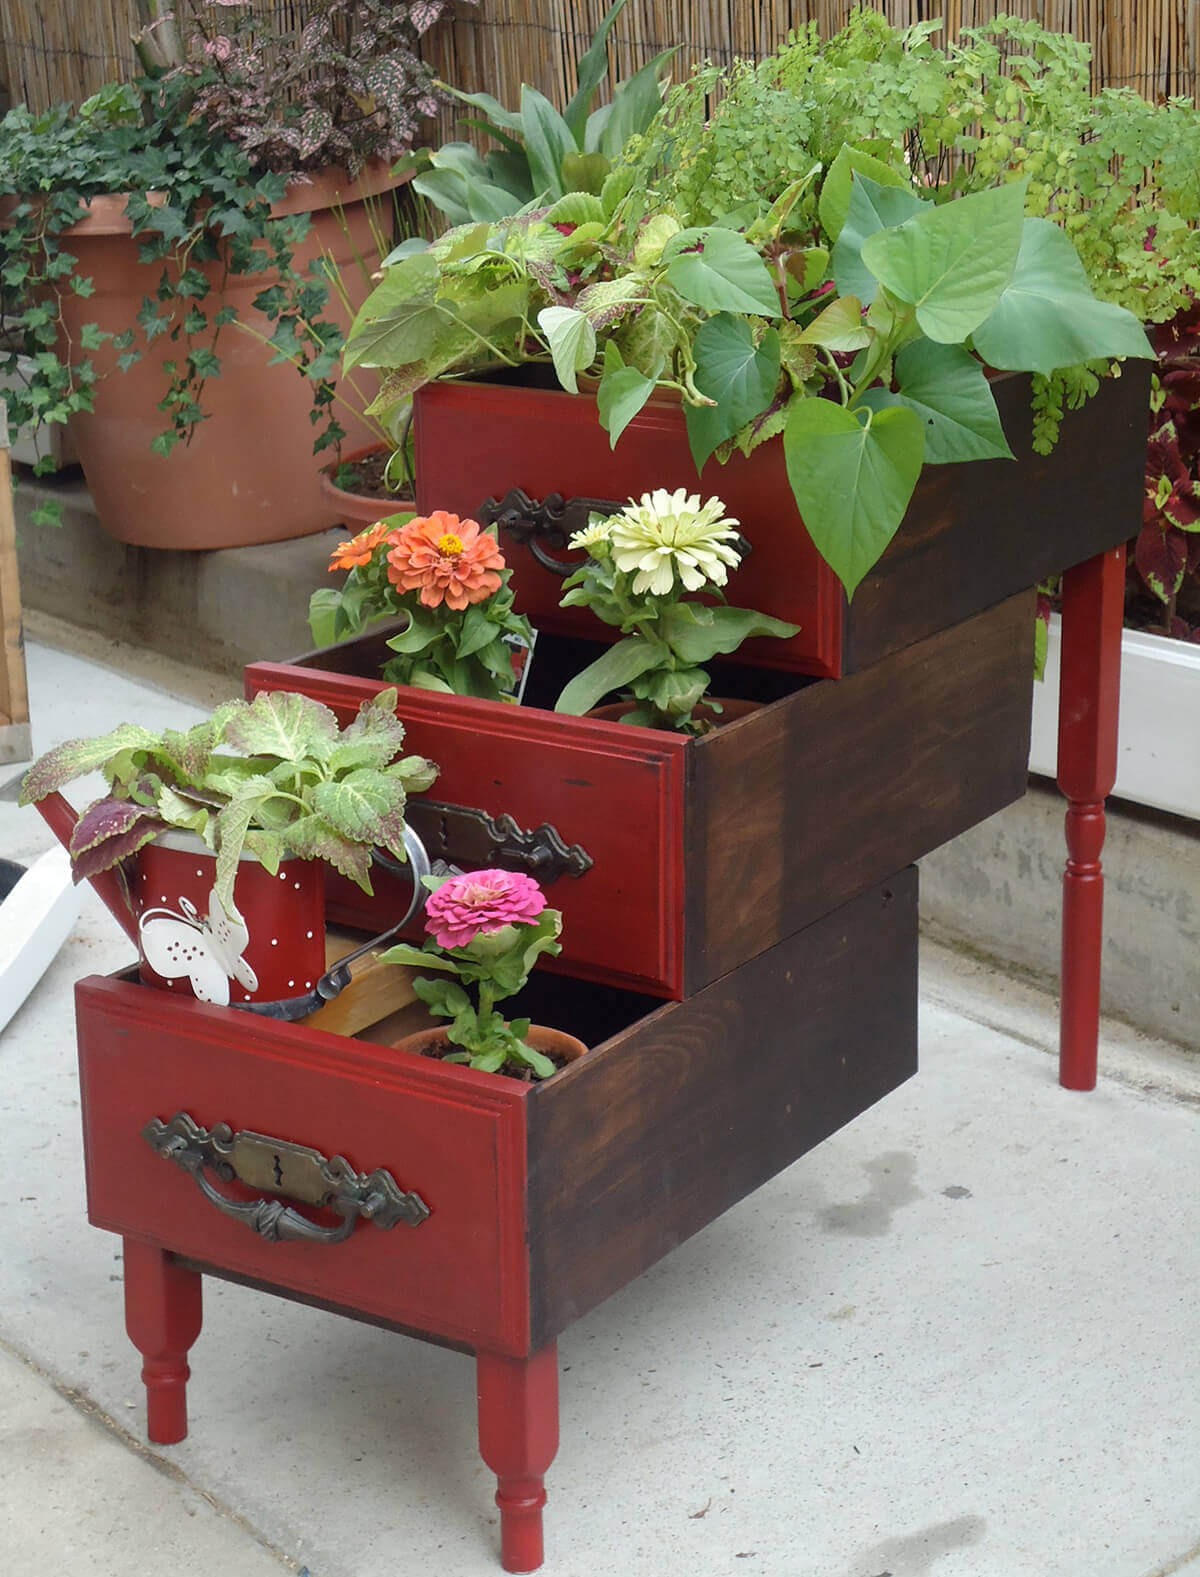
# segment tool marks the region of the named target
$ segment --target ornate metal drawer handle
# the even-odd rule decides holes
[[[143,1128],[143,1136],[156,1152],[191,1174],[204,1196],[222,1213],[245,1224],[268,1241],[332,1244],[347,1240],[360,1217],[388,1230],[402,1221],[417,1227],[430,1215],[430,1209],[416,1192],[402,1190],[388,1171],[380,1169],[368,1174],[357,1172],[340,1156],[329,1159],[314,1149],[247,1131],[235,1133],[227,1123],[217,1123],[210,1131],[199,1126],[186,1112],[179,1112],[167,1123],[156,1117]],[[339,1227],[321,1227],[276,1197],[239,1202],[224,1195],[205,1176],[206,1165],[224,1182],[236,1180],[313,1206],[328,1207],[344,1219]]]
[[[566,549],[571,534],[587,526],[590,514],[610,515],[625,507],[621,502],[583,497],[565,499],[560,493],[549,493],[542,501],[535,500],[522,489],[514,487],[500,499],[490,498],[478,510],[477,517],[481,524],[494,524],[511,535],[516,542],[527,546],[535,560],[553,574],[566,578],[579,565],[554,558],[545,548]]]
[[[579,878],[587,873],[595,863],[584,847],[578,844],[568,845],[554,826],[545,822],[536,829],[522,828],[510,814],[502,813],[494,817],[477,808],[439,802],[423,797],[410,801],[405,814],[418,830],[428,859],[468,870],[491,866],[527,874],[547,886],[563,875]],[[384,866],[404,875],[404,867],[392,865],[387,855],[375,854]]]

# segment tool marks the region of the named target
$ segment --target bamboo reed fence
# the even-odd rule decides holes
[[[1196,97],[1200,88],[1200,0],[941,0],[878,0],[876,7],[898,25],[939,16],[952,38],[963,28],[985,23],[1001,12],[1036,18],[1049,28],[1074,34],[1092,44],[1094,85],[1132,86],[1153,100],[1176,94]],[[479,7],[460,5],[457,20],[426,36],[426,52],[444,78],[469,91],[487,90],[507,103],[515,103],[522,80],[529,82],[560,104],[568,93],[574,66],[608,5],[608,0],[480,0]],[[63,100],[77,101],[132,70],[132,0],[0,0],[0,78],[12,99],[38,109]],[[705,57],[724,63],[736,55],[761,56],[779,44],[790,29],[814,19],[825,33],[844,24],[851,0],[630,0],[613,31],[610,54],[619,76],[627,75],[658,51],[682,43],[675,75]],[[258,5],[288,14],[303,9],[302,0],[255,0]],[[440,131],[448,131],[454,115],[446,111]]]

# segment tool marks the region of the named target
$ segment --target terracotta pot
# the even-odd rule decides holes
[[[401,512],[416,512],[416,502],[394,494],[370,495],[357,493],[342,489],[332,479],[338,465],[324,467],[320,474],[320,492],[329,512],[335,520],[356,532],[390,515]],[[376,454],[387,452],[388,445],[377,443],[359,449],[345,456],[338,464],[352,464]]]
[[[704,720],[710,724],[710,731],[721,728],[761,708],[762,703],[752,700],[717,698],[722,709],[720,713],[713,712],[704,702],[696,711],[709,714]],[[623,716],[633,708],[636,703],[625,701],[606,704],[589,710],[586,716],[592,719],[619,722]]]
[[[588,1052],[589,1047],[575,1037],[554,1027],[532,1024],[526,1039],[535,1049],[550,1057],[559,1057],[568,1063],[576,1061]],[[446,1025],[436,1025],[403,1037],[395,1043],[395,1049],[423,1056],[437,1056],[436,1048],[443,1044],[448,1044]],[[495,1077],[510,1077],[506,1073]]]
[[[289,364],[270,365],[271,352],[256,335],[270,336],[273,325],[251,303],[278,278],[274,271],[223,280],[220,263],[199,264],[219,294],[208,297],[204,307],[233,306],[250,333],[230,324],[216,342],[222,373],[206,383],[201,402],[207,414],[189,441],[162,458],[149,447],[166,422],[157,407],[169,383],[162,364],[181,353],[166,335],[145,348],[142,359],[125,374],[116,369],[112,345],[90,354],[102,379],[96,389],[95,412],[71,418],[70,428],[102,525],[116,539],[143,547],[206,549],[254,544],[307,535],[327,528],[331,519],[320,489],[322,457],[313,455],[312,386]],[[87,217],[67,231],[63,243],[78,259],[78,272],[94,280],[96,293],[86,299],[64,291],[61,306],[64,328],[75,342],[88,321],[116,334],[135,323],[143,298],[154,297],[162,264],[142,264],[124,212],[125,195],[92,198]],[[277,216],[310,211],[315,218],[307,241],[295,250],[294,267],[302,274],[319,255],[331,254],[356,307],[371,287],[355,260],[374,256],[368,199],[397,185],[383,162],[365,169],[354,182],[337,170],[293,186],[272,212]],[[371,428],[339,407],[338,416],[352,443],[364,444]],[[349,327],[342,307],[332,292],[326,316]]]
[[[310,991],[325,968],[325,928],[324,867],[320,862],[286,858],[274,878],[250,854],[243,854],[233,889],[242,924],[225,916],[213,896],[216,860],[199,838],[187,833],[169,831],[139,852],[132,893],[136,917],[142,982],[216,1003],[280,1000]]]

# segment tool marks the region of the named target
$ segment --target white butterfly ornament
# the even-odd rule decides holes
[[[179,899],[181,914],[164,908],[147,909],[138,921],[142,953],[149,967],[166,980],[188,978],[194,996],[201,1001],[227,1007],[230,999],[229,978],[235,979],[249,992],[258,989],[257,975],[242,956],[251,936],[237,908],[227,912],[214,890],[210,893],[207,918],[201,919],[194,905],[185,896]]]

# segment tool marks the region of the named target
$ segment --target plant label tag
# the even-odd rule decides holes
[[[506,634],[501,638],[510,651],[514,673],[514,684],[507,693],[512,694],[518,705],[522,702],[532,663],[537,635],[537,631],[531,631],[532,639],[528,642],[516,634]]]

